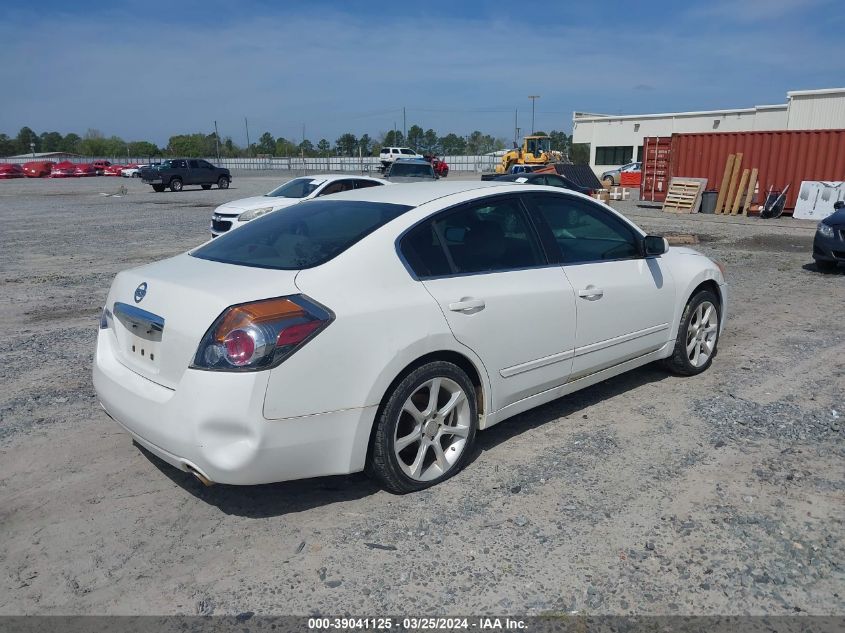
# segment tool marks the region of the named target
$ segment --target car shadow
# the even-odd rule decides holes
[[[618,396],[647,384],[661,381],[670,377],[668,372],[655,363],[645,366],[622,374],[555,400],[508,419],[478,434],[474,451],[469,463],[476,459],[486,451],[521,434],[558,419],[576,414],[604,400]]]
[[[381,490],[377,483],[362,473],[325,477],[262,485],[238,486],[219,484],[205,486],[192,475],[168,464],[135,442],[137,447],[163,475],[201,501],[217,507],[224,513],[249,518],[265,518],[300,512],[313,508],[367,497]],[[652,364],[610,379],[513,417],[478,434],[475,447],[469,461],[473,462],[485,452],[510,439],[559,418],[572,415],[605,399],[620,395],[644,385],[666,379],[670,375],[664,370]]]
[[[224,513],[249,518],[266,518],[304,511],[313,508],[366,497],[380,490],[376,482],[361,473],[250,486],[241,486],[218,484],[206,487],[192,475],[168,464],[136,443],[137,447],[163,475],[201,501],[217,507]]]
[[[833,269],[820,269],[814,261],[813,263],[803,264],[802,269],[807,271],[821,274],[834,276],[836,275],[845,276],[845,266],[839,265]]]

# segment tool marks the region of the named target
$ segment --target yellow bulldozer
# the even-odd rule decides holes
[[[525,137],[521,148],[515,148],[504,154],[501,158],[501,163],[495,167],[496,174],[506,174],[511,172],[511,168],[515,165],[544,165],[562,161],[562,152],[551,150],[551,138],[546,135],[530,135]]]

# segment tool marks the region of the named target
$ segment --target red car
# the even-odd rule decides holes
[[[53,178],[61,178],[74,177],[75,164],[69,161],[62,161],[53,166],[50,176]]]
[[[104,168],[103,175],[110,176],[121,176],[123,169],[127,168],[127,165],[122,165],[112,164]]]
[[[31,161],[23,164],[23,169],[26,177],[33,178],[49,177],[51,174],[52,168],[55,163],[52,161]]]
[[[90,177],[99,175],[98,169],[96,168],[95,164],[78,164],[74,166],[73,175],[75,177]]]
[[[0,179],[4,179],[21,178],[25,176],[23,169],[20,164],[6,163],[2,163],[0,166]]]
[[[431,163],[435,173],[439,177],[447,177],[449,170],[449,168],[446,162],[440,159],[435,155],[426,154],[422,157],[426,160]]]
[[[105,169],[112,165],[111,161],[103,160],[96,160],[91,163],[96,171],[96,175],[104,175]]]

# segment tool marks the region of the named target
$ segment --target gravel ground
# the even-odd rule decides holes
[[[402,497],[380,491],[362,474],[246,488],[206,487],[138,449],[98,406],[89,380],[97,317],[112,277],[117,271],[177,253],[205,240],[211,210],[222,202],[270,190],[279,177],[236,177],[232,189],[156,194],[138,181],[114,178],[0,181],[0,319],[8,326],[0,364],[0,614],[235,614],[239,613],[312,614],[586,613],[591,614],[845,614],[843,561],[845,340],[841,329],[845,274],[819,274],[810,263],[813,222],[669,215],[628,202],[614,204],[650,232],[694,233],[702,251],[727,263],[732,295],[728,325],[712,370],[693,378],[676,378],[650,365],[511,419],[481,434],[474,459],[461,474],[436,488]]]

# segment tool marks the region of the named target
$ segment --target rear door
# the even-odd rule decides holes
[[[566,382],[571,369],[575,334],[575,300],[571,286],[557,265],[549,265],[525,210],[516,196],[491,198],[457,207],[414,229],[402,242],[403,254],[441,308],[455,338],[471,349],[482,359],[492,384],[493,409],[497,410],[523,398]]]
[[[575,291],[577,310],[577,330],[571,379],[576,379],[657,350],[668,341],[675,300],[674,282],[667,268],[659,257],[642,257],[640,244],[641,236],[628,224],[600,205],[578,197],[565,194],[533,194],[528,203],[549,252],[556,252],[567,278]]]

